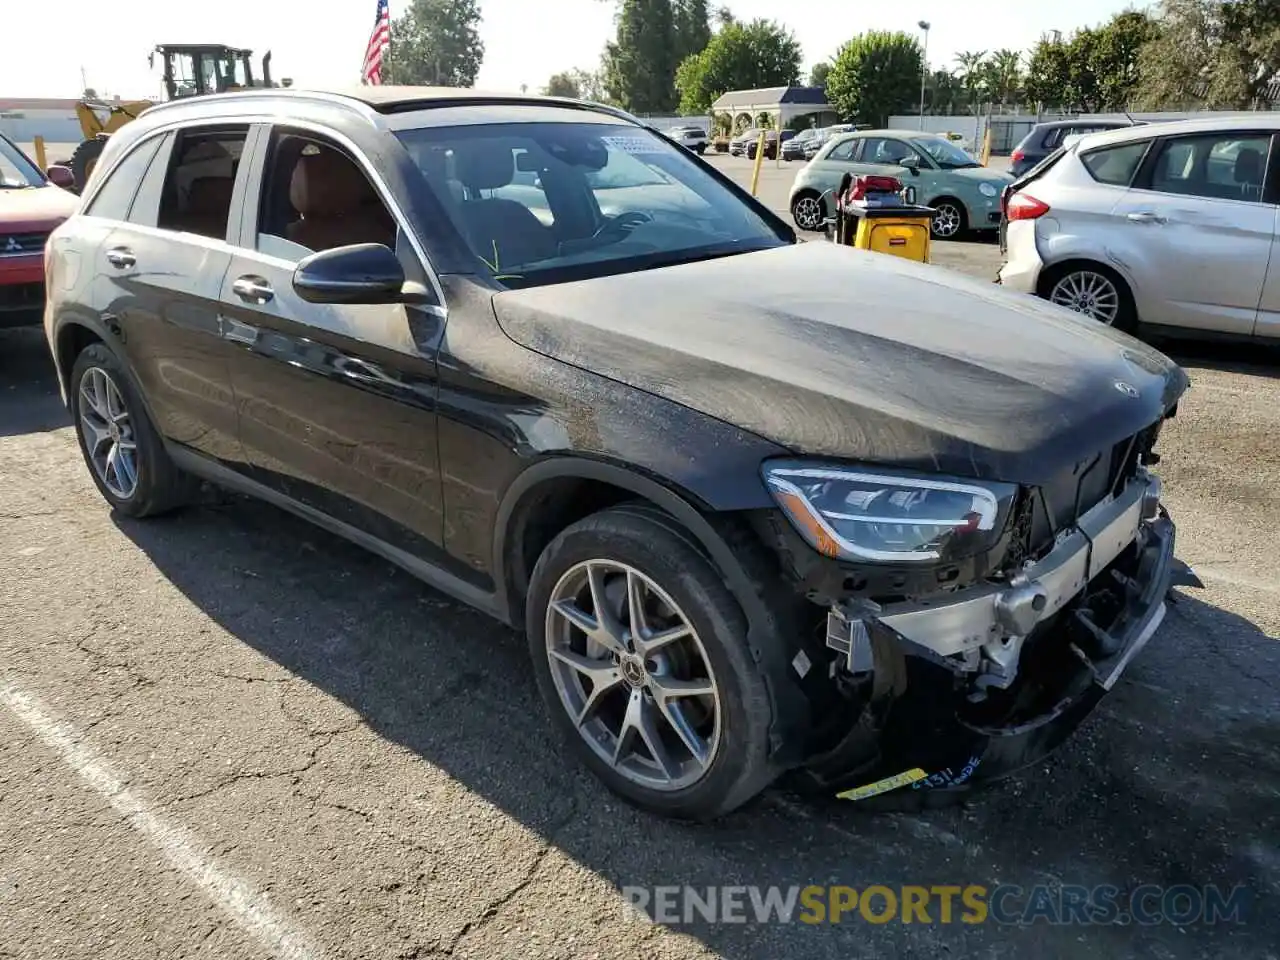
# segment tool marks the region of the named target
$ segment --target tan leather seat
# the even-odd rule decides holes
[[[314,251],[320,251],[357,243],[380,243],[395,249],[396,228],[393,220],[365,176],[353,162],[335,151],[322,148],[319,153],[301,155],[293,170],[290,185],[290,201],[302,218],[287,227],[288,239]]]
[[[189,232],[225,240],[230,206],[234,188],[234,179],[226,177],[201,177],[192,181],[188,190],[186,210],[182,220],[182,229]]]

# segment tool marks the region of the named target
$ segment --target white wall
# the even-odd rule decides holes
[[[12,110],[0,110],[0,133],[19,143],[29,143],[39,136],[51,143],[61,143],[78,142],[83,139],[81,129],[74,110],[56,109],[16,109]]]

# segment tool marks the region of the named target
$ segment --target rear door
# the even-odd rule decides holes
[[[116,223],[98,251],[106,288],[104,319],[118,328],[127,357],[147,397],[157,428],[165,438],[225,463],[241,460],[234,401],[218,303],[219,290],[232,256],[226,237],[239,229],[239,208],[235,200],[243,194],[241,161],[250,128],[242,125],[194,126],[156,137],[155,151],[125,218]],[[111,175],[112,181],[123,172],[128,158]]]
[[[292,276],[299,261],[316,252],[356,243],[379,242],[397,250],[408,277],[433,288],[425,267],[389,208],[367,160],[329,135],[279,126],[262,132],[253,161],[241,232],[220,288],[225,335],[238,351],[232,363],[242,441],[255,479],[281,494],[421,559],[437,560],[442,539],[442,498],[437,446],[435,351],[444,328],[442,306],[312,304],[302,300],[293,289]]]
[[[1266,189],[1265,176],[1273,140],[1271,132],[1246,129],[1162,138],[1147,155],[1136,181],[1112,212],[1114,228],[1129,233],[1124,246],[1142,251],[1141,274],[1134,277],[1144,304],[1141,311],[1144,322],[1229,334],[1250,335],[1254,330],[1271,254],[1276,218],[1275,197]]]

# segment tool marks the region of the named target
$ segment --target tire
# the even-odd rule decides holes
[[[527,634],[537,685],[554,722],[588,768],[613,792],[643,810],[669,817],[705,822],[732,811],[760,793],[778,774],[769,757],[770,702],[763,677],[748,648],[746,619],[722,580],[688,533],[667,515],[641,502],[598,512],[566,528],[547,547],[533,569],[526,609]],[[672,607],[693,632],[644,661],[628,643],[631,634],[617,622],[628,619],[627,589],[642,582],[646,613],[655,631],[673,623],[658,619]],[[587,569],[596,569],[623,642],[624,660],[613,659],[603,646],[593,647],[585,632],[553,609],[552,603],[568,601],[580,610],[594,602]],[[676,698],[676,714],[703,749],[703,763],[663,712],[661,695],[673,680],[704,684],[715,692],[710,696]],[[631,710],[646,711],[670,764],[664,765],[671,775],[658,773],[658,757],[637,734],[623,737],[627,757],[615,764],[619,735]],[[594,712],[590,712],[594,682],[588,690],[579,667],[567,666],[552,649],[590,659],[613,673],[599,684],[603,693]]]
[[[1052,269],[1040,284],[1040,294],[1044,299],[1131,334],[1137,327],[1137,315],[1131,291],[1122,277],[1109,267],[1091,262],[1077,261]],[[1112,304],[1115,309],[1107,309]]]
[[[69,393],[79,446],[90,474],[100,492],[114,510],[131,517],[140,518],[162,514],[190,502],[199,487],[196,480],[176,467],[168,455],[125,366],[109,348],[99,342],[85,348],[75,360],[69,383]],[[117,430],[95,444],[90,438],[91,424],[102,428],[107,419],[97,412],[103,408],[90,402],[90,396],[102,401],[104,375],[119,402],[109,404],[112,413],[123,414],[118,419],[112,418]],[[126,484],[130,470],[106,469],[99,461],[110,455],[104,449],[117,444],[133,443],[133,485]],[[128,452],[118,450],[117,464]]]
[[[76,148],[71,157],[68,164],[74,176],[75,190],[77,194],[83,193],[95,166],[105,147],[106,143],[105,138],[96,137],[81,142]]]
[[[953,240],[961,238],[968,228],[967,217],[963,204],[949,197],[943,197],[929,204],[936,210],[930,224],[930,230],[933,240]]]
[[[825,228],[826,209],[819,193],[812,190],[803,190],[792,199],[791,210],[793,220],[800,229],[809,232],[820,232]]]

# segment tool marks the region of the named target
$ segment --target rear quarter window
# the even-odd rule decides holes
[[[1129,186],[1149,146],[1149,141],[1139,141],[1090,151],[1081,156],[1081,162],[1094,180],[1100,183],[1119,186]]]
[[[87,215],[119,221],[127,221],[134,198],[153,158],[161,144],[163,137],[155,136],[136,146],[110,172],[107,179],[95,195],[85,211]]]

